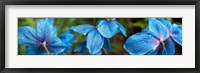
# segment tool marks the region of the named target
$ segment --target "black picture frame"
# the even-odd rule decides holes
[[[0,48],[1,46],[0,51],[0,72],[5,73],[95,73],[111,73],[109,72],[118,73],[200,73],[200,69],[199,65],[200,59],[199,41],[200,23],[200,0],[0,0]],[[195,5],[195,49],[195,68],[5,68],[5,45],[6,40],[5,35],[6,31],[5,30],[5,5]]]

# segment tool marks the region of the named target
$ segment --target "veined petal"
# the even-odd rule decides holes
[[[69,33],[63,33],[59,38],[65,43],[71,43],[75,41],[77,39],[74,37],[75,36]]]
[[[95,27],[91,25],[87,24],[81,24],[83,25],[73,26],[69,29],[71,29],[75,32],[81,33],[81,34],[85,35],[94,29],[95,29]]]
[[[107,51],[111,51],[111,47],[110,42],[108,38],[104,38],[104,47]]]
[[[58,38],[56,38],[51,42],[46,43],[50,46],[59,47],[65,47],[67,45],[63,42],[62,41],[62,40]]]
[[[119,32],[118,25],[116,22],[108,21],[104,20],[100,20],[98,23],[97,28],[100,34],[105,37],[107,38],[111,38],[112,37],[117,33]]]
[[[50,53],[56,55],[63,52],[63,51],[66,49],[61,47],[49,46],[51,47],[47,47]]]
[[[55,38],[52,42],[48,43],[47,42],[47,47],[49,51],[53,54],[58,54],[64,51],[67,45],[60,40],[59,38]]]
[[[154,18],[149,18],[148,23],[149,21],[149,29],[152,33],[153,32],[154,35],[159,39],[161,40],[159,41],[163,41],[169,37],[169,33],[166,27],[159,21]]]
[[[162,49],[162,45],[159,45],[157,48],[150,51],[145,55],[158,55]]]
[[[86,47],[87,47],[90,54],[95,54],[99,52],[102,48],[104,43],[104,37],[102,37],[100,33],[96,30],[94,30],[90,32],[87,37],[87,41],[86,45],[87,43]]]
[[[119,28],[119,29],[126,38],[127,36],[126,31],[124,27],[121,25],[123,24],[121,24],[117,21],[116,20],[112,20],[111,23],[113,24],[117,24]]]
[[[55,25],[54,27],[54,20],[51,18],[46,18],[39,20],[37,23],[36,29],[37,37],[42,41],[52,41],[57,35],[58,29]]]
[[[175,42],[170,38],[169,38],[164,41],[165,45],[166,54],[169,55],[174,55],[175,53]]]
[[[182,46],[182,26],[181,26],[174,24],[171,30],[171,32],[172,32],[170,36],[172,37],[174,41],[178,43],[178,44]]]
[[[39,42],[36,37],[36,34],[35,29],[31,28],[33,27],[27,26],[22,27],[18,28],[18,41],[22,44],[28,46],[35,45],[39,43]]]
[[[160,43],[159,40],[156,39],[156,38],[149,34],[142,32],[143,33],[138,33],[133,35],[127,39],[124,45],[125,50],[130,54],[133,55],[141,55],[145,54],[150,51],[157,48],[157,47]]]
[[[44,49],[38,46],[32,46],[34,45],[30,46],[26,49],[26,54],[29,55],[42,55],[44,53]]]
[[[160,18],[159,20],[163,25],[164,23],[165,28],[166,27],[169,31],[172,25],[170,21],[168,20],[163,19],[165,18]]]

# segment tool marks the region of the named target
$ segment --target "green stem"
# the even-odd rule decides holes
[[[165,46],[164,42],[161,42],[163,48],[162,49],[162,56],[164,54]]]
[[[104,53],[107,54],[108,54],[105,48],[103,48]]]

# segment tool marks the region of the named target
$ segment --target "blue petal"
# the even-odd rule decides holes
[[[150,51],[154,49],[156,49],[160,42],[156,38],[149,34],[142,32],[143,33],[138,33],[133,35],[127,39],[124,45],[125,50],[130,54],[133,55],[141,55],[145,54]]]
[[[65,48],[64,52],[70,52],[72,47],[72,44],[71,43],[67,43]]]
[[[101,50],[94,55],[102,55],[102,51]]]
[[[127,37],[126,31],[124,27],[117,21],[116,20],[112,20],[112,24],[117,24],[120,30],[125,37]]]
[[[182,46],[182,26],[181,26],[174,24],[171,30],[171,32],[172,32],[170,36],[172,37],[174,41],[175,41],[180,45]]]
[[[75,36],[71,34],[66,32],[67,33],[64,33],[59,37],[63,42],[67,44],[68,43],[72,43],[77,39],[74,37]]]
[[[62,41],[63,42],[66,44],[65,51],[63,52],[70,52],[71,51],[72,43],[77,39],[74,37],[75,36],[71,34],[69,30],[66,31],[59,37]]]
[[[42,55],[46,54],[43,48],[42,48],[38,46],[29,46],[26,50],[26,54],[29,55]]]
[[[52,41],[57,35],[58,29],[55,25],[54,27],[54,20],[50,18],[46,18],[39,20],[37,23],[36,29],[37,37],[42,41]]]
[[[100,20],[98,23],[97,28],[98,26],[97,30],[98,28],[99,33],[103,36],[107,38],[111,38],[112,37],[117,33],[119,32],[118,25],[116,22],[108,21],[104,20]]]
[[[83,25],[73,26],[69,29],[71,29],[75,32],[81,33],[81,34],[85,35],[94,29],[95,29],[95,27],[91,25],[87,24],[81,24]]]
[[[163,24],[164,24],[167,29],[169,30],[172,26],[171,22],[168,20],[162,19],[164,18],[160,18],[159,21]]]
[[[153,32],[154,35],[159,39],[161,40],[159,41],[163,41],[169,37],[169,33],[166,27],[159,21],[154,18],[149,18],[148,23],[149,21],[149,29],[152,33]]]
[[[62,40],[56,37],[52,42],[46,42],[51,46],[64,47],[67,45],[63,42],[62,41]]]
[[[86,42],[83,42],[79,44],[75,47],[74,52],[80,52],[82,49],[86,47]]]
[[[160,45],[155,49],[154,49],[147,53],[147,55],[158,55],[162,49],[162,45]]]
[[[51,47],[47,47],[50,53],[56,55],[60,53],[64,52],[65,48],[60,47],[50,46]]]
[[[174,55],[175,53],[175,42],[170,38],[169,38],[164,41],[165,45],[165,50],[167,55]]]
[[[27,26],[22,27],[18,28],[18,41],[22,44],[28,46],[39,44],[39,41],[37,39],[35,29],[31,28],[33,27]]]
[[[111,51],[111,47],[110,42],[108,38],[104,38],[104,47],[107,51]]]
[[[88,53],[88,49],[86,47],[86,41],[83,42],[79,44],[75,47],[74,52],[79,52],[81,54]]]
[[[64,51],[66,47],[66,44],[62,42],[59,38],[56,38],[52,41],[54,42],[49,42],[48,44],[50,45],[47,45],[48,50],[53,54],[58,54]]]
[[[86,45],[87,43],[86,47],[87,47],[90,54],[95,54],[99,52],[102,48],[104,43],[104,36],[103,38],[97,30],[94,30],[90,32],[87,37],[87,41]]]

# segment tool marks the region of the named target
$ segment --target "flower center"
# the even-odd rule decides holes
[[[44,46],[46,46],[47,45],[45,40],[42,44]]]

